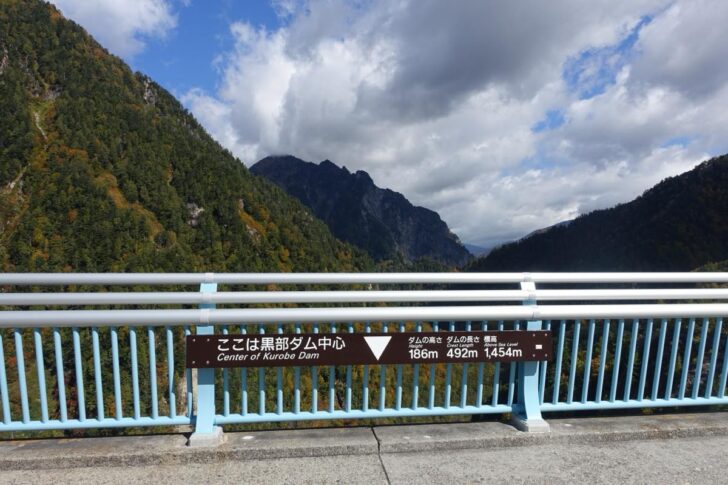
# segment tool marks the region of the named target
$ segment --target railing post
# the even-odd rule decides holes
[[[222,427],[215,425],[215,369],[197,369],[197,385],[196,406],[194,420],[195,429],[189,440],[189,446],[204,446],[217,445],[223,441]],[[202,283],[199,291],[204,294],[216,293],[217,289],[217,283]],[[196,335],[211,335],[214,331],[214,325],[199,325],[196,329]],[[215,303],[201,303],[200,309],[210,309],[215,308]]]
[[[539,361],[529,361],[518,363],[517,382],[518,397],[513,409],[512,424],[521,431],[541,433],[550,431],[549,425],[542,417],[540,408],[539,385]],[[529,320],[526,325],[526,330],[542,330],[542,320]],[[521,289],[530,292],[535,292],[535,283],[526,277],[521,284]],[[524,300],[524,305],[536,305],[535,294]]]

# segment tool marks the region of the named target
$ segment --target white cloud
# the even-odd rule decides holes
[[[661,179],[685,171],[726,145],[728,88],[728,46],[720,36],[728,17],[728,3],[717,1],[553,1],[508,2],[473,0],[447,3],[433,0],[347,2],[343,0],[278,1],[274,3],[285,23],[272,32],[239,21],[231,26],[236,48],[222,56],[219,88],[214,94],[192,89],[183,99],[213,135],[248,164],[271,153],[290,153],[314,162],[328,158],[351,169],[367,169],[379,185],[401,191],[413,202],[437,210],[464,241],[489,244],[511,239],[590,210],[629,200]],[[554,109],[564,121],[542,130],[532,129]],[[566,79],[564,69],[578,61],[582,69],[577,79]]]
[[[666,11],[645,28],[639,44],[641,56],[635,63],[635,75],[641,79],[652,84],[665,85],[692,97],[708,96],[725,85],[728,78],[728,63],[720,61],[728,58],[728,43],[725,33],[725,27],[728,23],[728,5],[724,1],[693,0],[675,3]]]
[[[61,11],[65,16],[77,22],[90,32],[98,41],[116,55],[129,59],[143,50],[147,38],[162,38],[172,29],[176,26],[177,20],[169,0],[51,0]]]

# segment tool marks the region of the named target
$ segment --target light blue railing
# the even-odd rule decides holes
[[[538,429],[542,412],[727,404],[728,330],[722,323],[728,312],[728,288],[700,288],[700,284],[728,282],[727,273],[478,274],[207,274],[0,274],[0,306],[7,308],[0,312],[0,432],[113,427],[194,425],[197,434],[206,435],[220,425],[279,421],[372,419],[513,412],[529,428]],[[549,362],[217,369],[184,369],[184,337],[190,334],[239,333],[366,332],[492,330],[547,329],[553,331],[555,355]],[[200,285],[197,292],[17,292],[23,288],[67,285],[103,286],[164,285]],[[219,285],[276,285],[363,285],[367,289],[272,291],[217,291]],[[382,290],[371,285],[469,285],[467,289]],[[77,309],[89,305],[113,307],[109,310]]]

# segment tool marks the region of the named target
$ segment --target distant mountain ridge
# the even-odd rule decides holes
[[[410,261],[426,258],[451,266],[458,266],[467,262],[472,256],[435,211],[412,205],[402,194],[377,187],[366,172],[358,171],[354,173],[327,160],[317,164],[304,161],[292,156],[272,156],[263,159],[250,168],[250,172],[268,179],[302,202],[327,224],[334,235],[367,251],[373,257],[378,260],[399,258]]]
[[[728,259],[728,154],[702,163],[693,169],[678,176],[667,178],[634,200],[608,209],[598,210],[569,221],[533,233],[518,241],[500,246],[486,256],[471,263],[467,269],[474,271],[687,271],[712,263]]]
[[[474,244],[464,243],[465,248],[473,255],[476,257],[486,256],[493,248],[493,246],[486,247]]]

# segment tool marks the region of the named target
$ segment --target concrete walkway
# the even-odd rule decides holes
[[[597,418],[551,419],[551,434],[529,435],[502,423],[472,423],[236,433],[228,433],[226,443],[214,448],[187,448],[185,437],[178,435],[135,437],[15,441],[0,442],[0,483],[289,483],[487,483],[725,483],[728,472],[728,412]]]

